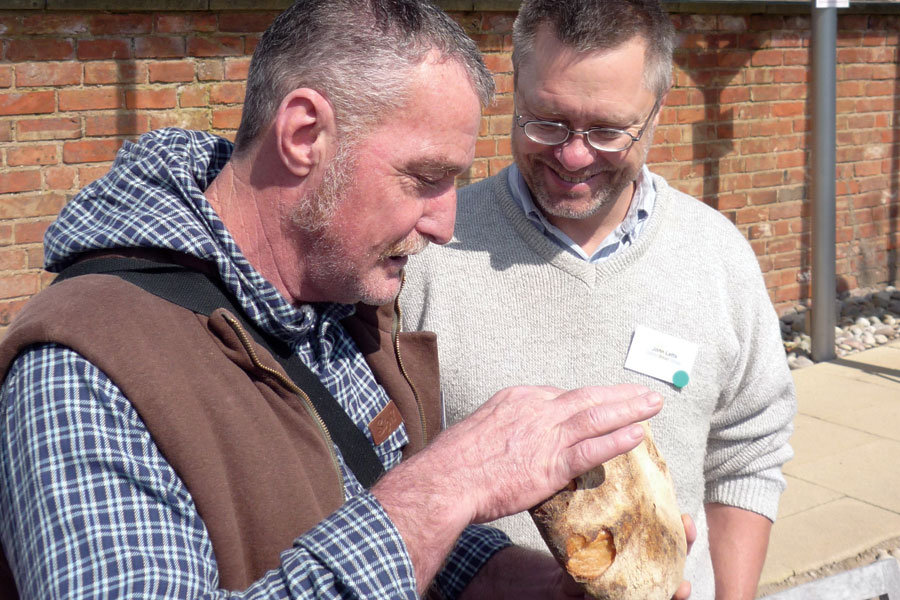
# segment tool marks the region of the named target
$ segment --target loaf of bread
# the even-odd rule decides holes
[[[568,487],[532,509],[531,514],[551,552],[574,579],[583,584],[588,595],[601,600],[670,600],[682,580],[686,551],[685,531],[668,470],[654,443],[648,426],[644,424],[646,436],[643,442],[633,450],[617,457],[577,478]]]

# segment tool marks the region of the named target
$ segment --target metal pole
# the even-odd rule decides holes
[[[811,273],[812,291],[811,330],[811,350],[813,361],[820,362],[835,358],[834,348],[836,319],[836,278],[835,274],[836,248],[836,65],[837,9],[833,6],[822,8],[813,0],[812,19],[812,119],[811,185],[812,247],[813,252]]]

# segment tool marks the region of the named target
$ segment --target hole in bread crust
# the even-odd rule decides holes
[[[566,565],[568,571],[575,579],[593,579],[603,574],[615,560],[616,552],[612,533],[603,528],[592,541],[580,534],[575,534],[566,541],[566,553],[569,558]]]

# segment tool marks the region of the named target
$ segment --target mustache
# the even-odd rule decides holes
[[[417,254],[421,252],[428,246],[429,242],[425,237],[418,234],[416,234],[392,245],[382,253],[382,258],[405,256]]]
[[[584,168],[577,172],[572,172],[567,169],[559,162],[555,159],[541,155],[539,156],[533,156],[531,160],[535,164],[539,164],[572,177],[584,177],[593,176],[602,173],[613,173],[618,170],[614,165],[608,164],[597,164]]]

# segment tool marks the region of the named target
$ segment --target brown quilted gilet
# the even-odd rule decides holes
[[[0,345],[0,376],[4,376],[16,356],[29,345],[52,341],[72,348],[109,376],[136,408],[160,450],[187,487],[208,530],[218,564],[221,588],[240,591],[279,563],[279,556],[294,540],[343,504],[343,486],[328,442],[306,403],[282,382],[283,370],[266,350],[253,343],[251,354],[222,308],[205,318],[154,296],[112,275],[87,275],[55,284],[33,298],[17,317]],[[359,307],[357,313],[343,323],[402,415],[411,440],[404,457],[422,448],[440,429],[439,386],[435,337],[430,333],[402,333],[395,339],[392,332],[396,317],[391,307]],[[0,556],[0,598],[17,598],[4,557]]]

